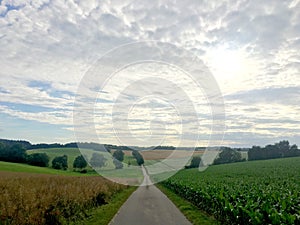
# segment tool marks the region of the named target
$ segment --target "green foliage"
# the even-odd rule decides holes
[[[241,153],[233,149],[226,147],[225,147],[216,159],[215,159],[213,164],[220,164],[231,163],[238,162],[242,161],[242,158]]]
[[[107,160],[102,154],[97,153],[93,153],[92,157],[91,158],[90,163],[92,167],[97,167],[101,168],[101,167],[105,166],[105,164]]]
[[[43,149],[27,150],[27,154],[38,153],[45,153],[49,156],[50,160],[50,163],[55,157],[65,155],[69,156],[68,157],[68,168],[73,168],[73,163],[76,157],[81,155],[84,154],[88,156],[90,158],[95,151],[88,149],[83,149],[82,153],[78,148],[50,148],[48,149]]]
[[[25,149],[29,149],[31,147],[31,143],[27,141],[19,140],[14,140],[0,139],[0,144],[2,144],[8,147],[10,147],[14,145],[19,145],[23,148]]]
[[[190,165],[184,167],[188,169],[189,168],[195,168],[199,167],[199,166],[201,162],[201,157],[199,156],[194,156],[191,161]]]
[[[0,159],[1,161],[14,162],[18,162],[22,163],[26,161],[26,151],[24,147],[20,144],[5,144],[0,142]]]
[[[74,161],[73,164],[73,168],[77,168],[82,169],[86,167],[87,165],[87,163],[85,159],[82,155],[78,156],[77,156]]]
[[[110,201],[106,204],[96,208],[90,211],[89,216],[86,220],[83,221],[79,224],[90,225],[105,225],[110,224],[110,222],[118,211],[119,209],[133,192],[134,190],[135,192],[136,188],[137,187],[129,186],[127,188],[121,191],[114,193],[110,199]]]
[[[248,155],[248,159],[251,160],[271,159],[276,158],[293,157],[300,156],[300,151],[297,146],[298,145],[294,145],[290,146],[289,142],[285,140],[278,142],[273,145],[268,145],[263,148],[259,146],[254,146],[249,150]]]
[[[68,167],[68,156],[66,155],[62,155],[64,156],[59,156],[55,157],[52,161],[52,168],[57,169],[61,169],[66,170]]]
[[[193,225],[220,225],[216,219],[204,212],[198,209],[198,208],[188,201],[177,195],[172,191],[160,184],[156,184],[157,187],[170,199],[185,216]]]
[[[44,167],[48,167],[49,163],[49,156],[45,153],[34,153],[27,156],[27,163],[30,165]]]
[[[300,224],[300,181],[299,177],[300,165],[300,157],[295,158],[279,159],[264,161],[256,161],[223,165],[213,166],[209,167],[206,171],[200,173],[197,169],[183,170],[162,183],[166,187],[173,191],[180,196],[191,202],[200,209],[205,211],[219,220],[223,224],[279,224]]]
[[[136,160],[138,165],[143,165],[144,164],[144,160],[142,155],[136,150],[133,150],[132,153],[133,156]]]
[[[124,159],[124,152],[121,150],[117,150],[113,153],[113,157],[119,161],[121,161],[121,163]]]
[[[113,161],[114,164],[116,169],[122,169],[123,167],[123,163],[120,161],[114,158]]]

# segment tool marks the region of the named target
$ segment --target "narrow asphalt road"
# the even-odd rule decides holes
[[[191,224],[178,209],[157,187],[153,185],[144,167],[143,168],[144,178],[143,185],[138,188],[128,199],[123,205],[115,216],[110,223],[110,225],[176,225],[191,225]]]

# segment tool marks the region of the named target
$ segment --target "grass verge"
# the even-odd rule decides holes
[[[105,225],[109,224],[109,223],[118,211],[119,209],[128,198],[136,189],[138,187],[129,187],[129,188],[114,195],[108,204],[99,207],[90,211],[90,218],[87,219],[81,222],[86,225]]]
[[[193,225],[215,225],[220,224],[215,218],[211,216],[200,210],[191,203],[177,195],[173,192],[162,185],[160,184],[156,184],[157,187],[172,201],[185,216]]]

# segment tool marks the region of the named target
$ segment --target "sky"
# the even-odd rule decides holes
[[[33,143],[45,142],[50,143],[57,142],[64,143],[78,140],[75,129],[83,124],[74,123],[74,107],[78,105],[78,92],[80,85],[93,68],[98,68],[100,58],[112,51],[112,59],[92,82],[100,83],[106,69],[117,65],[114,60],[120,56],[112,50],[127,44],[154,40],[160,43],[167,43],[178,49],[184,49],[199,59],[216,81],[224,100],[225,126],[222,144],[235,147],[250,147],[254,145],[265,145],[284,140],[289,140],[291,144],[300,144],[300,0],[275,0],[269,1],[247,0],[201,0],[173,1],[162,0],[144,1],[115,0],[109,1],[59,0],[0,0],[0,138],[29,140]],[[83,111],[81,117],[91,116],[99,139],[89,138],[89,129],[80,130],[86,141],[127,145],[178,145],[178,140],[182,140],[186,144],[207,145],[211,137],[212,117],[212,110],[206,95],[186,73],[174,65],[146,62],[127,66],[109,78],[101,89],[90,86],[89,91],[98,97],[92,108],[88,109],[88,116]],[[149,53],[128,51],[123,61],[142,58]],[[194,121],[188,113],[180,111],[185,107],[196,110],[198,118]],[[160,90],[164,90],[160,96],[155,96]]]

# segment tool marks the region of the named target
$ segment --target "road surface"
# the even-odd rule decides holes
[[[142,167],[144,175],[143,185],[138,188],[128,199],[123,205],[115,216],[110,223],[110,225],[174,225],[191,225],[191,224],[178,209],[157,187],[153,185],[144,167]]]

